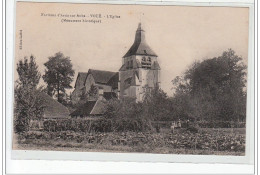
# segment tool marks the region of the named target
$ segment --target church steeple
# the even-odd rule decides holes
[[[137,43],[135,44],[142,43],[146,43],[145,36],[145,31],[142,29],[141,24],[140,22],[139,24],[136,32],[134,44]]]
[[[139,22],[137,31],[141,31],[142,30],[141,26],[141,22],[140,24]]]
[[[154,56],[158,57],[157,56],[153,50],[147,45],[145,38],[145,32],[142,28],[141,23],[139,23],[138,26],[135,36],[135,40],[133,44],[126,54],[123,56],[126,57],[134,55],[141,55]]]
[[[119,70],[119,83],[118,88],[119,86],[118,93],[119,99],[126,97],[131,97],[136,99],[136,101],[142,101],[145,93],[145,89],[149,88],[153,88],[160,84],[160,67],[158,61],[158,57],[148,45],[146,42],[145,33],[143,26],[139,23],[135,34],[135,38],[134,42],[131,47],[122,59],[122,66]]]

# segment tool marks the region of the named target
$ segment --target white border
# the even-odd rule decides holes
[[[88,3],[123,4],[139,4],[162,5],[181,5],[204,6],[231,6],[250,7],[249,34],[248,77],[248,92],[247,115],[251,119],[247,118],[247,131],[246,142],[248,143],[246,147],[246,156],[208,156],[186,155],[172,155],[133,153],[102,153],[72,152],[44,151],[11,151],[12,125],[12,112],[13,66],[13,62],[14,54],[13,49],[14,37],[14,0],[8,1],[6,3],[6,8],[8,19],[6,22],[7,27],[6,34],[6,87],[6,157],[7,173],[47,173],[75,173],[75,170],[79,173],[85,172],[87,167],[83,166],[86,162],[68,161],[24,160],[11,160],[11,157],[17,159],[47,159],[52,160],[56,159],[63,160],[82,160],[117,161],[135,161],[127,164],[132,167],[128,173],[140,172],[140,167],[147,167],[148,164],[151,164],[148,173],[168,172],[172,172],[173,169],[160,169],[166,166],[164,165],[170,166],[165,163],[156,163],[156,167],[154,163],[135,163],[138,162],[182,162],[207,163],[246,163],[251,165],[235,165],[227,164],[223,165],[209,164],[205,167],[205,164],[201,164],[197,165],[193,164],[172,164],[175,173],[207,173],[209,169],[211,173],[222,173],[249,174],[253,173],[254,151],[254,85],[254,43],[254,21],[253,0],[240,0],[239,2],[234,0],[224,1],[208,1],[204,0],[199,2],[175,0],[175,1],[131,1],[96,1],[92,0],[88,1],[73,1],[69,0],[57,1],[58,2]],[[120,164],[124,164],[126,162],[119,162],[115,163],[109,162],[99,162],[95,165],[103,165],[105,169],[101,170],[101,169],[92,170],[91,173],[102,173],[106,169],[113,173],[119,173],[121,168],[117,169],[111,165],[111,163],[117,166]],[[46,166],[52,167],[53,169],[46,169]],[[93,162],[88,162],[88,164],[96,164]],[[196,166],[196,171],[191,167]],[[44,2],[36,0],[33,2]],[[43,1],[46,2],[54,2],[52,1]],[[81,168],[79,169],[75,169],[75,167]],[[55,169],[55,163],[57,168]]]

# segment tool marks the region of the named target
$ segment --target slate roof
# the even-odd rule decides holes
[[[74,88],[76,87],[77,81],[80,81],[82,83],[79,83],[83,85],[88,75],[88,73],[86,72],[79,72],[76,80]]]
[[[139,23],[137,31],[136,30],[135,40],[133,44],[126,54],[122,57],[127,57],[133,55],[142,55],[153,56],[157,56],[155,52],[147,45],[145,38],[145,32],[141,27],[141,23]]]
[[[79,107],[69,115],[73,116],[85,116],[96,115],[100,115],[104,114],[106,107],[105,103],[101,100],[96,100],[98,101],[88,101],[84,104]]]
[[[96,101],[87,101],[87,102],[79,107],[69,115],[73,116],[88,115],[90,114],[92,110],[96,103]]]
[[[89,71],[87,72],[79,72],[77,78],[75,85],[76,87],[77,82],[80,81],[80,84],[85,85],[85,81],[86,81],[88,75],[91,74],[93,75],[95,82],[96,83],[101,84],[105,84],[111,86],[113,87],[111,88],[118,88],[119,74],[118,72],[114,72],[108,71],[99,70],[89,69]],[[74,88],[76,88],[75,86]]]
[[[105,105],[104,101],[100,100],[97,100],[95,105],[92,110],[90,114],[93,115],[101,115],[105,113],[106,107],[106,103]]]
[[[110,80],[106,83],[111,86],[112,86],[113,89],[117,89],[118,88],[119,76],[119,72],[116,72],[112,78],[110,78]]]
[[[68,108],[63,105],[56,100],[51,97],[47,94],[43,92],[40,92],[40,97],[43,101],[43,106],[45,107],[44,112],[44,118],[46,119],[63,118],[68,118],[70,113],[69,112]]]
[[[96,83],[107,84],[111,78],[115,76],[118,72],[114,72],[99,70],[89,69],[88,74],[92,74],[94,78]]]

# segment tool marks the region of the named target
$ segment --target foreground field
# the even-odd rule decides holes
[[[121,133],[96,133],[64,132],[44,132],[36,131],[17,136],[17,143],[14,149],[39,150],[72,151],[106,152],[135,152],[150,153],[173,154],[200,154],[207,155],[211,154],[218,155],[235,155],[242,156],[245,152],[245,128],[241,128],[237,129],[202,129],[197,133],[192,133],[184,129],[175,130],[173,134],[167,129],[162,130],[160,133],[137,133],[133,132]]]

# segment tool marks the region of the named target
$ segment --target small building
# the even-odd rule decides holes
[[[45,107],[43,114],[43,118],[46,119],[62,119],[69,118],[69,115],[70,113],[67,107],[66,107],[53,98],[47,94],[43,92],[40,93],[40,98],[42,98],[44,107]]]
[[[43,120],[33,120],[33,118],[30,122],[30,128],[33,129],[42,129],[44,120],[57,120],[66,119],[70,118],[69,113],[70,115],[68,108],[63,105],[44,92],[40,92],[39,95],[39,99],[40,97],[43,102],[43,108],[44,106],[43,115]]]

